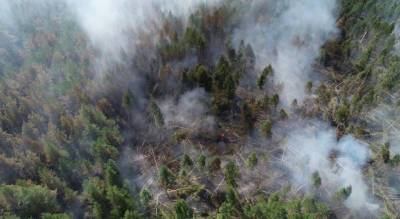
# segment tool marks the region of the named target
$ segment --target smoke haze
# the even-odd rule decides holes
[[[235,35],[237,41],[243,39],[247,42],[251,42],[257,58],[257,65],[260,70],[269,64],[271,64],[275,71],[274,76],[277,82],[283,84],[282,99],[287,106],[295,99],[301,102],[305,96],[305,86],[310,77],[313,72],[313,64],[319,56],[321,47],[326,41],[335,37],[338,32],[336,24],[338,5],[337,1],[331,0],[285,0],[283,1],[252,1],[244,15],[243,23],[237,31]]]

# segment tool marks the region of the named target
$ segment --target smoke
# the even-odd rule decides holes
[[[376,132],[380,133],[379,135],[380,139],[376,139],[383,145],[386,142],[390,144],[390,151],[395,154],[400,154],[400,137],[399,135],[400,131],[400,127],[398,127],[398,120],[400,112],[398,111],[397,106],[389,105],[381,103],[381,104],[366,114],[367,115],[366,119],[369,125],[372,132]]]
[[[344,204],[349,208],[357,212],[361,212],[367,209],[374,213],[379,207],[369,194],[368,186],[364,181],[362,168],[366,163],[370,155],[368,145],[355,139],[349,135],[345,136],[337,142],[335,131],[322,122],[301,122],[302,129],[297,129],[289,132],[283,156],[285,163],[290,170],[294,181],[308,192],[312,191],[313,186],[311,178],[313,173],[318,171],[322,180],[321,188],[326,190],[329,197],[336,198],[336,193],[339,189],[351,186],[352,190],[351,195],[345,200]]]
[[[170,15],[182,18],[186,18],[190,12],[202,3],[207,4],[203,1],[199,0],[191,0],[187,1],[183,4],[178,0],[151,0],[147,1],[139,0],[89,0],[84,2],[76,0],[66,0],[73,11],[75,12],[78,22],[87,34],[95,48],[99,49],[103,56],[114,61],[120,61],[122,54],[133,55],[136,51],[136,44],[140,41],[151,41],[148,43],[156,43],[157,37],[153,34],[144,39],[139,35],[144,33],[151,34],[153,30],[157,27],[166,15]],[[208,5],[216,4],[217,0],[207,1]]]
[[[275,81],[284,85],[280,98],[286,105],[295,99],[302,101],[305,97],[305,85],[313,76],[313,65],[318,57],[321,46],[328,40],[333,38],[338,32],[335,23],[338,4],[335,0],[254,0],[252,1],[242,1],[243,7],[238,10],[243,13],[233,39],[238,44],[242,39],[252,44],[257,60],[256,67],[259,71],[270,63],[274,69]],[[71,14],[87,36],[91,45],[98,53],[92,64],[97,72],[109,71],[109,65],[120,64],[125,66],[117,69],[113,77],[114,87],[122,92],[131,85],[141,101],[147,103],[147,97],[141,100],[145,80],[136,79],[136,77],[144,78],[151,71],[142,71],[136,66],[132,67],[130,62],[139,62],[137,55],[138,49],[151,48],[147,50],[140,50],[141,55],[150,60],[159,37],[153,33],[161,24],[162,20],[170,14],[186,22],[189,14],[202,4],[209,6],[219,4],[219,0],[147,0],[89,0],[85,1],[65,0]],[[300,128],[289,132],[285,147],[284,159],[295,183],[305,186],[306,191],[312,192],[311,174],[316,171],[320,173],[322,180],[322,187],[329,191],[328,195],[333,198],[337,190],[352,185],[352,193],[345,203],[348,207],[357,211],[368,209],[376,210],[378,207],[369,195],[367,185],[364,180],[362,169],[370,154],[368,146],[347,135],[337,142],[334,130],[326,125],[316,122],[299,125],[295,122]],[[202,132],[209,132],[215,130],[216,122],[210,111],[210,98],[204,89],[195,89],[185,93],[178,98],[168,97],[158,101],[167,127],[172,129],[177,127]],[[125,147],[120,160],[122,172],[125,178],[140,186],[153,185],[157,171],[146,160],[146,156]],[[12,11],[8,0],[0,0],[0,20],[8,26],[13,26]],[[144,118],[145,104],[139,104],[141,108],[132,110],[134,124],[147,131]],[[250,184],[252,180],[262,174],[270,174],[262,168],[259,174],[244,173],[253,177],[242,184]],[[136,165],[141,167],[130,172],[125,171]],[[174,80],[172,86],[177,87]]]
[[[283,84],[282,97],[284,104],[290,104],[292,100],[296,99],[301,102],[305,96],[305,86],[313,70],[312,65],[318,57],[322,45],[328,40],[333,38],[338,32],[336,25],[336,13],[338,6],[337,1],[331,0],[288,0],[278,1],[269,0],[265,1],[252,1],[242,23],[235,35],[236,43],[243,39],[247,42],[250,42],[254,49],[256,56],[258,69],[262,69],[270,63],[274,69],[276,82]]]
[[[184,93],[176,102],[172,99],[165,100],[160,106],[165,120],[166,125],[171,128],[175,127],[179,127],[188,129],[193,130],[197,132],[203,132],[214,131],[216,124],[214,118],[211,114],[210,110],[211,106],[211,101],[209,96],[203,88],[198,88],[191,91]]]

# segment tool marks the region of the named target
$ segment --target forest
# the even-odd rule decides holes
[[[85,218],[129,219],[150,218],[170,219],[215,218],[273,219],[400,218],[400,25],[400,2],[396,0],[112,0],[0,0],[0,218],[8,219],[27,218],[54,219]]]

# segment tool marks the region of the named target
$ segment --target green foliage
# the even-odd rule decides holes
[[[159,169],[159,180],[160,184],[166,188],[167,188],[175,184],[175,177],[171,171],[170,172],[169,168],[163,165]]]
[[[42,214],[40,218],[43,219],[71,219],[73,218],[69,215],[64,213],[55,213],[53,214],[49,213],[45,213],[43,214]]]
[[[288,115],[284,109],[282,109],[284,108],[280,109],[279,114],[280,118],[284,120],[288,118]]]
[[[98,178],[91,178],[85,182],[84,187],[84,200],[89,206],[90,211],[89,212],[92,217],[97,218],[122,218],[126,213],[128,211],[136,215],[140,215],[137,213],[136,204],[133,198],[129,193],[128,189],[113,184],[112,180],[107,182],[104,181]]]
[[[200,170],[201,168],[201,170],[205,168],[206,164],[206,157],[202,154],[200,154],[197,159],[197,165]]]
[[[3,211],[15,214],[24,218],[33,217],[39,218],[42,213],[54,213],[58,211],[59,207],[56,198],[56,192],[48,189],[39,185],[0,185],[0,207]]]
[[[126,188],[116,162],[121,158],[121,145],[151,144],[165,140],[165,145],[180,143],[184,139],[203,142],[214,141],[213,137],[206,136],[207,140],[192,138],[191,131],[162,129],[163,140],[152,138],[158,135],[151,124],[149,129],[139,124],[150,122],[160,129],[165,126],[164,116],[156,101],[168,97],[175,98],[193,87],[202,87],[211,94],[213,107],[217,115],[227,116],[216,119],[219,128],[227,128],[225,124],[239,118],[243,129],[250,130],[260,111],[271,114],[271,120],[275,120],[279,98],[278,94],[263,97],[256,102],[241,95],[242,88],[236,92],[240,79],[254,73],[256,56],[250,44],[241,41],[237,50],[232,46],[231,38],[246,5],[229,1],[217,6],[200,6],[190,17],[187,23],[171,14],[163,13],[162,19],[144,33],[138,32],[138,41],[131,44],[137,48],[134,57],[124,53],[118,63],[109,68],[103,69],[101,83],[91,61],[99,55],[63,3],[49,0],[45,0],[43,4],[24,0],[23,6],[11,8],[15,18],[11,29],[0,23],[1,56],[0,70],[0,182],[0,215],[5,218],[70,218],[75,217],[61,212],[77,212],[86,218],[142,218],[159,218],[148,205],[152,198],[150,193],[145,187],[136,195],[137,188]],[[332,117],[339,123],[345,123],[356,108],[361,112],[362,106],[370,104],[387,92],[395,92],[399,81],[399,60],[393,52],[396,42],[393,19],[399,11],[378,1],[367,0],[363,2],[343,0],[344,21],[337,21],[346,27],[343,42],[337,41],[338,52],[334,55],[342,56],[346,65],[332,67],[338,71],[343,67],[349,71],[331,81],[363,79],[361,84],[344,83],[344,87],[357,87],[354,101],[359,107],[348,106],[348,110],[335,109]],[[161,166],[158,173],[160,183],[163,187],[176,189],[178,196],[215,204],[217,218],[326,218],[328,214],[327,208],[311,199],[294,200],[274,194],[267,199],[242,200],[234,188],[240,173],[236,164],[232,160],[222,170],[229,188],[225,195],[217,204],[208,197],[208,188],[189,181],[177,181],[173,172],[165,166]],[[203,154],[195,161],[200,170],[208,168],[214,175],[201,174],[201,178],[219,176],[222,161],[226,155],[207,160]],[[194,218],[194,212],[187,203],[181,200],[176,203],[172,216],[176,218]],[[322,84],[317,90],[320,105],[327,105],[336,94],[331,87]],[[269,64],[262,72],[257,81],[258,88],[263,89],[273,71]],[[186,176],[194,163],[186,154],[181,161],[181,174]],[[400,161],[398,154],[390,161],[389,149],[382,148],[382,159],[394,165]],[[272,121],[266,120],[261,123],[261,131],[267,137],[271,136]],[[142,88],[138,97],[131,88],[138,85],[132,75],[143,72],[140,77]],[[253,152],[247,157],[246,164],[250,167],[257,165],[259,156]],[[177,171],[179,163],[169,160],[171,154],[166,152],[163,161]],[[321,184],[320,179],[312,174],[314,185]],[[229,149],[235,150],[236,143],[228,142]],[[282,110],[277,112],[283,118],[287,117],[286,112]],[[219,60],[215,60],[215,51],[222,55]],[[309,82],[306,89],[311,92],[313,84]],[[163,87],[174,87],[165,94]],[[150,35],[157,36],[158,42],[153,42]],[[166,66],[172,70],[164,74],[163,70]],[[386,8],[384,15],[376,13]],[[147,117],[138,112],[144,111]],[[148,102],[147,109],[142,108]]]
[[[251,168],[253,168],[257,165],[258,161],[257,155],[256,152],[252,152],[252,154],[251,152],[247,159],[247,166]]]
[[[320,103],[320,105],[328,105],[329,102],[331,98],[331,94],[328,89],[328,88],[325,84],[321,84],[317,89],[316,92],[318,96],[318,99]]]
[[[149,104],[149,111],[150,115],[153,120],[155,125],[160,128],[164,126],[164,118],[160,108],[159,108],[157,104],[153,99]]]
[[[350,117],[350,113],[349,106],[346,104],[341,104],[337,109],[335,113],[335,115],[334,119],[336,123],[341,124],[345,124],[347,122],[349,115]]]
[[[135,99],[133,93],[129,90],[127,90],[124,94],[122,98],[122,105],[125,109],[129,109],[133,104]]]
[[[237,186],[236,181],[236,179],[239,175],[239,170],[235,162],[234,161],[230,161],[225,165],[224,170],[224,172],[225,180],[229,186],[235,187]]]
[[[224,202],[219,208],[216,217],[218,219],[229,219],[234,217],[235,215],[235,208],[232,204],[228,202]]]
[[[264,120],[261,124],[261,132],[265,137],[270,138],[272,135],[272,122],[268,119],[266,120]]]
[[[269,66],[265,67],[258,79],[257,81],[257,85],[259,89],[263,89],[263,87],[266,82],[268,76],[272,74],[273,74],[273,70],[271,65],[267,65]]]
[[[312,81],[308,81],[306,85],[306,90],[308,94],[309,92],[309,95],[312,91],[313,85]]]
[[[336,195],[337,199],[341,200],[345,200],[351,195],[352,191],[352,186],[347,186],[349,187],[346,187],[339,189],[340,190],[336,192]]]
[[[117,185],[121,186],[120,176],[119,175],[119,171],[117,165],[114,160],[109,160],[106,165],[105,168],[105,180],[108,186]]]
[[[242,126],[244,130],[248,131],[252,129],[253,127],[253,114],[252,110],[247,103],[243,103],[240,108],[240,116],[241,126]]]
[[[147,188],[143,188],[140,193],[140,195],[139,193],[141,203],[145,206],[147,206],[152,198],[152,196],[150,192]]]
[[[313,185],[317,188],[319,188],[321,185],[321,178],[318,171],[314,171],[316,172],[313,172],[311,179]]]
[[[400,155],[398,154],[396,154],[396,156],[395,154],[391,160],[391,164],[394,166],[398,166],[400,163]]]
[[[178,200],[175,205],[175,218],[178,219],[188,219],[193,218],[193,210],[188,206],[186,202],[182,200]]]
[[[188,45],[195,48],[199,50],[204,50],[206,46],[206,40],[203,34],[199,31],[191,27],[188,27],[186,30],[184,37],[184,38]]]
[[[70,204],[75,200],[76,192],[75,192],[67,186],[66,182],[61,179],[61,178],[57,176],[55,172],[46,168],[42,168],[44,169],[39,170],[40,183],[50,189],[56,191],[58,196],[62,196],[65,203]]]
[[[188,79],[189,80],[196,83],[198,86],[203,87],[204,87],[206,91],[211,91],[212,85],[212,77],[210,73],[208,71],[205,66],[201,65],[197,65],[193,70],[189,71],[187,75]]]
[[[185,154],[182,156],[181,165],[181,167],[189,167],[193,166],[193,162],[189,155]]]
[[[233,97],[234,99],[237,83],[235,79],[234,80],[234,75],[231,66],[224,56],[221,56],[219,60],[215,70],[212,76],[212,80],[213,84],[212,86],[213,98],[213,105],[215,110],[219,115],[225,111],[230,107],[233,102]]]
[[[278,193],[274,193],[266,200],[262,200],[255,203],[246,207],[244,212],[247,218],[253,218],[315,218],[328,218],[330,215],[328,208],[324,205],[315,202],[315,200],[313,199],[306,198],[302,200],[297,200],[285,201],[280,197]]]
[[[228,187],[226,196],[226,200],[222,203],[218,210],[217,214],[217,218],[220,219],[220,218],[223,219],[228,218],[239,217],[241,214],[242,209],[241,209],[239,200],[237,195],[235,191],[232,187]]]
[[[279,103],[279,95],[278,94],[274,94],[270,100],[270,104],[271,103],[273,107],[277,107]]]
[[[386,143],[382,146],[381,151],[381,157],[384,162],[384,163],[388,163],[390,160],[390,151],[389,147],[390,147],[389,143]]]
[[[143,218],[137,211],[127,210],[126,210],[124,214],[123,219],[136,219]]]

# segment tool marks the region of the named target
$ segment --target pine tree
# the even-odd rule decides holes
[[[175,218],[178,219],[189,219],[193,218],[193,210],[188,206],[186,202],[182,200],[178,200],[176,204],[175,205]]]
[[[164,118],[160,108],[158,107],[157,103],[153,100],[151,100],[149,106],[149,110],[151,117],[152,117],[154,122],[156,126],[160,128],[164,126]]]
[[[159,172],[159,178],[160,184],[166,188],[175,184],[175,177],[169,169],[169,168],[163,165],[163,166],[160,167]]]
[[[205,168],[206,162],[206,158],[202,153],[197,159],[197,164],[199,169],[201,169],[201,170]]]
[[[257,165],[258,161],[258,160],[256,152],[253,152],[248,156],[247,161],[247,166],[251,168],[253,168]]]
[[[240,118],[241,124],[244,130],[248,131],[252,129],[253,127],[253,113],[251,109],[248,105],[247,103],[242,103],[240,109]]]
[[[383,159],[384,163],[388,163],[390,160],[390,151],[389,147],[390,147],[389,143],[385,143],[381,149],[381,153],[382,161]]]
[[[317,188],[319,188],[321,185],[321,178],[318,171],[315,171],[312,175],[312,184]]]
[[[181,161],[181,167],[186,168],[184,167],[189,167],[193,165],[193,161],[192,160],[189,156],[190,155],[184,154]]]
[[[273,70],[271,65],[267,65],[269,66],[265,67],[258,79],[257,81],[257,85],[259,89],[263,89],[264,86],[266,82],[267,78],[267,77],[273,73]]]
[[[265,137],[270,138],[272,135],[272,122],[268,119],[264,121],[261,124],[261,132]]]
[[[226,165],[224,169],[225,181],[226,179],[227,184],[233,187],[236,187],[236,177],[240,176],[239,175],[239,171],[238,168],[235,163],[234,161],[229,161]]]

